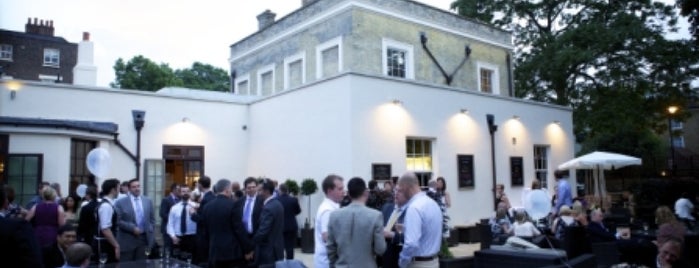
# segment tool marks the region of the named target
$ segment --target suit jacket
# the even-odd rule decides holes
[[[253,246],[248,237],[242,225],[240,202],[236,202],[222,195],[218,195],[204,207],[200,213],[199,221],[198,225],[204,225],[208,232],[209,248],[209,260],[213,262],[218,261],[243,260],[244,254],[253,250]]]
[[[301,210],[298,199],[294,197],[287,194],[280,194],[278,198],[277,198],[282,205],[284,210],[284,232],[298,232],[298,224],[296,219],[296,215],[300,214]]]
[[[58,247],[58,243],[54,243],[49,246],[43,248],[42,251],[44,267],[49,268],[61,267],[65,264],[65,260],[63,254]]]
[[[594,222],[590,222],[587,227],[590,242],[593,243],[608,242],[615,241],[616,239],[615,233],[611,232],[602,225],[598,223]]]
[[[403,235],[396,232],[395,226],[390,230],[394,232],[394,237],[391,239],[387,239],[386,249],[382,257],[382,268],[398,268],[399,255],[402,249],[401,243],[403,239]],[[382,211],[384,218],[384,227],[387,224],[389,219],[395,208],[394,202],[384,204]],[[396,223],[403,223],[405,215],[405,208],[398,217]]]
[[[256,245],[256,265],[265,265],[274,264],[276,261],[284,259],[284,240],[283,236],[284,224],[284,209],[281,203],[275,198],[271,198],[265,205],[263,200],[263,203],[261,210],[261,215],[259,221],[259,227],[255,232],[253,239],[253,241]],[[259,195],[256,199],[261,199]]]
[[[41,254],[39,245],[37,241],[30,223],[21,219],[10,219],[0,216],[0,247],[0,260],[12,261],[12,267],[43,267]]]
[[[176,200],[175,200],[171,194],[166,197],[162,199],[159,210],[159,214],[161,221],[161,230],[165,230],[169,218],[169,214],[171,207],[178,201]]]
[[[88,245],[92,245],[94,238],[98,231],[98,221],[96,217],[96,210],[100,203],[96,200],[92,200],[80,209],[79,216],[78,227],[77,229],[78,241],[82,241],[88,244]]]
[[[373,254],[382,255],[386,249],[386,243],[383,233],[383,218],[381,212],[353,202],[348,206],[335,211],[330,214],[328,226],[328,237],[327,242],[328,258],[330,262],[330,267],[378,267]]]
[[[141,199],[145,224],[143,232],[137,237],[133,232],[134,228],[138,226],[136,220],[135,210],[132,204],[130,196],[116,200],[114,206],[118,216],[118,222],[119,234],[117,238],[121,251],[128,251],[136,249],[142,242],[141,236],[146,235],[147,246],[152,246],[154,242],[154,232],[155,220],[154,216],[153,203],[148,197],[141,195]]]
[[[264,200],[258,196],[255,199],[253,207],[252,216],[252,233],[248,235],[250,239],[254,236],[259,227],[260,223],[260,218],[262,209],[263,209],[264,204]],[[245,195],[243,197],[238,200],[241,201],[241,221],[243,216],[242,212],[244,209],[245,203],[248,197],[249,196]]]

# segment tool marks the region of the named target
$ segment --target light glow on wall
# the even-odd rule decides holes
[[[565,148],[567,140],[566,134],[560,123],[555,123],[555,122],[547,125],[545,129],[545,135],[546,139],[550,142],[551,148]]]
[[[472,116],[468,113],[459,112],[454,114],[447,122],[446,128],[449,139],[455,143],[461,145],[465,145],[477,140],[481,139],[481,132],[486,131],[481,129],[477,123]]]
[[[206,143],[207,134],[205,130],[190,120],[186,121],[182,120],[178,120],[178,122],[173,124],[169,127],[165,129],[163,143],[166,144],[193,145],[201,145]]]
[[[372,116],[374,123],[374,127],[378,133],[382,138],[391,139],[398,137],[404,137],[413,127],[413,119],[403,105],[397,105],[393,103],[386,103],[378,106],[372,114]]]

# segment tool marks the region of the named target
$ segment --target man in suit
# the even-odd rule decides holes
[[[64,268],[73,267],[88,267],[90,263],[90,257],[93,253],[90,246],[84,243],[79,242],[71,245],[65,252],[66,258],[65,256],[66,262]]]
[[[591,212],[590,217],[590,222],[587,227],[589,238],[591,243],[595,243],[608,242],[614,241],[621,237],[621,234],[610,231],[603,223],[604,218],[604,214],[600,209],[596,209]]]
[[[190,214],[192,210],[187,209],[192,207],[193,203],[190,203],[190,196],[189,189],[185,184],[181,188],[181,201],[173,205],[169,213],[169,220],[166,229],[168,238],[169,236],[173,243],[173,247],[177,248],[182,252],[194,253],[196,242],[196,230],[197,226],[196,223],[191,220]]]
[[[215,199],[215,195],[211,190],[211,179],[207,176],[201,176],[197,182],[198,188],[201,195],[201,201],[198,209],[191,209],[190,213],[192,221],[199,223],[199,214],[209,202]],[[197,248],[193,255],[193,262],[197,264],[207,263],[208,259],[209,247],[208,234],[205,225],[201,224],[197,224],[196,235],[196,244]]]
[[[57,234],[57,238],[56,242],[42,249],[44,267],[51,268],[57,267],[61,267],[65,264],[66,260],[64,255],[67,250],[69,246],[76,242],[76,238],[77,236],[75,227],[70,224],[65,224],[58,228]]]
[[[181,191],[180,185],[176,183],[173,183],[170,188],[170,194],[162,199],[159,211],[159,215],[161,219],[160,231],[163,238],[163,243],[166,250],[172,249],[172,240],[168,234],[167,236],[167,228],[169,217],[170,210],[172,206],[180,201]]]
[[[243,210],[242,219],[244,227],[250,239],[253,237],[259,225],[260,213],[262,209],[263,203],[263,199],[257,197],[258,189],[258,183],[256,178],[248,177],[244,182],[245,190],[245,196],[241,199],[243,202]]]
[[[383,254],[386,248],[386,244],[383,231],[383,222],[382,215],[379,211],[369,208],[365,205],[368,198],[368,194],[366,184],[363,179],[356,177],[349,180],[348,185],[348,193],[352,201],[349,205],[331,213],[329,217],[327,246],[328,256],[330,263],[330,267],[377,267],[375,256]]]
[[[397,227],[403,224],[405,215],[405,206],[407,199],[400,191],[395,191],[393,195],[393,201],[385,204],[383,210],[382,210],[384,218],[384,235],[386,239],[387,248],[381,259],[383,268],[398,268],[398,261],[400,252],[402,249],[402,236]]]
[[[149,198],[141,194],[141,187],[138,179],[133,179],[129,181],[129,191],[128,196],[117,200],[115,203],[115,208],[119,217],[118,224],[119,230],[119,234],[117,238],[120,248],[121,261],[143,260],[146,258],[145,253],[145,249],[152,246],[154,242],[154,228],[155,222],[153,204]]]
[[[0,213],[0,246],[0,260],[11,261],[13,267],[43,267],[41,255],[39,246],[30,223],[22,219],[7,218],[5,214]],[[9,204],[5,191],[0,191],[0,211],[6,211]]]
[[[278,198],[284,209],[284,229],[283,233],[284,239],[284,246],[286,255],[286,259],[294,259],[294,247],[296,243],[298,232],[298,224],[296,220],[296,215],[300,214],[301,210],[298,199],[288,194],[288,188],[286,184],[282,184],[278,187],[281,193]]]
[[[202,209],[198,225],[205,225],[208,231],[209,251],[209,267],[244,267],[245,263],[245,259],[251,259],[253,256],[253,244],[248,240],[247,235],[242,225],[240,202],[234,202],[231,198],[232,193],[231,188],[231,182],[226,179],[221,179],[216,184],[215,188],[217,195],[215,199],[211,201]]]
[[[94,186],[88,186],[85,195],[86,204],[80,208],[77,232],[78,240],[85,243],[89,245],[93,245],[94,237],[97,233],[98,229],[98,222],[95,216],[95,212],[99,204],[97,197],[97,188]]]
[[[263,179],[258,190],[258,198],[264,201],[261,210],[261,214],[259,222],[259,227],[256,231],[253,240],[256,246],[255,252],[256,252],[255,260],[257,265],[262,268],[267,267],[274,267],[275,262],[284,259],[284,239],[283,235],[284,227],[284,209],[281,203],[273,196],[275,189],[274,182],[268,179]]]
[[[119,230],[118,214],[114,206],[118,193],[120,185],[119,179],[108,179],[102,182],[102,198],[96,210],[98,221],[98,228],[94,250],[98,256],[102,253],[107,253],[108,255],[107,263],[119,262],[121,252],[119,243],[117,239]]]

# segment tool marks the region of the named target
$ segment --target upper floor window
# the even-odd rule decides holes
[[[13,46],[8,44],[0,44],[0,60],[6,60],[11,61],[13,57]]]
[[[672,138],[672,143],[674,147],[679,148],[684,148],[685,146],[684,137],[680,135],[681,136],[676,136]]]
[[[271,95],[274,91],[274,84],[275,82],[274,77],[274,73],[275,65],[273,64],[259,69],[258,74],[257,86],[258,88],[257,93],[263,96]]]
[[[382,39],[382,69],[384,74],[392,77],[396,77],[414,79],[413,56],[413,49],[412,45],[402,43],[388,39]]]
[[[316,49],[316,78],[318,79],[338,74],[342,71],[343,60],[342,57],[343,50],[342,45],[342,36],[339,36],[317,46]]]
[[[250,94],[249,75],[242,75],[244,76],[237,77],[234,82],[234,84],[236,88],[236,93],[240,95],[248,95]]]
[[[478,90],[485,93],[498,94],[500,93],[499,86],[499,75],[497,66],[491,64],[478,62],[477,64],[478,76]]]
[[[675,120],[671,120],[671,129],[674,130],[679,130],[683,129],[683,122],[681,121]]]
[[[43,65],[45,66],[58,67],[60,63],[60,52],[58,49],[46,48],[45,50],[44,48]]]
[[[284,89],[295,88],[305,83],[305,53],[302,52],[284,59]]]

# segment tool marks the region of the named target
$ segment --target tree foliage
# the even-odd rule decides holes
[[[694,38],[695,44],[699,45],[699,0],[677,0],[677,4],[681,9],[681,15],[687,17],[690,24],[689,32]]]
[[[578,142],[600,141],[601,137],[615,136],[621,126],[641,137],[646,130],[661,130],[667,121],[666,107],[671,104],[682,105],[696,96],[689,86],[689,82],[696,77],[698,69],[691,67],[699,62],[699,52],[686,40],[670,41],[663,36],[667,31],[676,29],[677,15],[672,6],[648,0],[470,0],[456,0],[451,6],[460,14],[484,21],[502,29],[512,31],[514,36],[516,64],[515,75],[516,96],[524,98],[572,107],[574,111],[574,131]]]
[[[174,70],[164,63],[158,64],[149,59],[140,55],[134,57],[126,63],[120,57],[116,62],[114,66],[116,77],[111,86],[117,88],[124,88],[149,91],[156,91],[165,87],[184,87],[188,88],[218,91],[229,91],[230,87],[230,81],[226,71],[223,69],[207,64],[196,62],[189,68]]]

